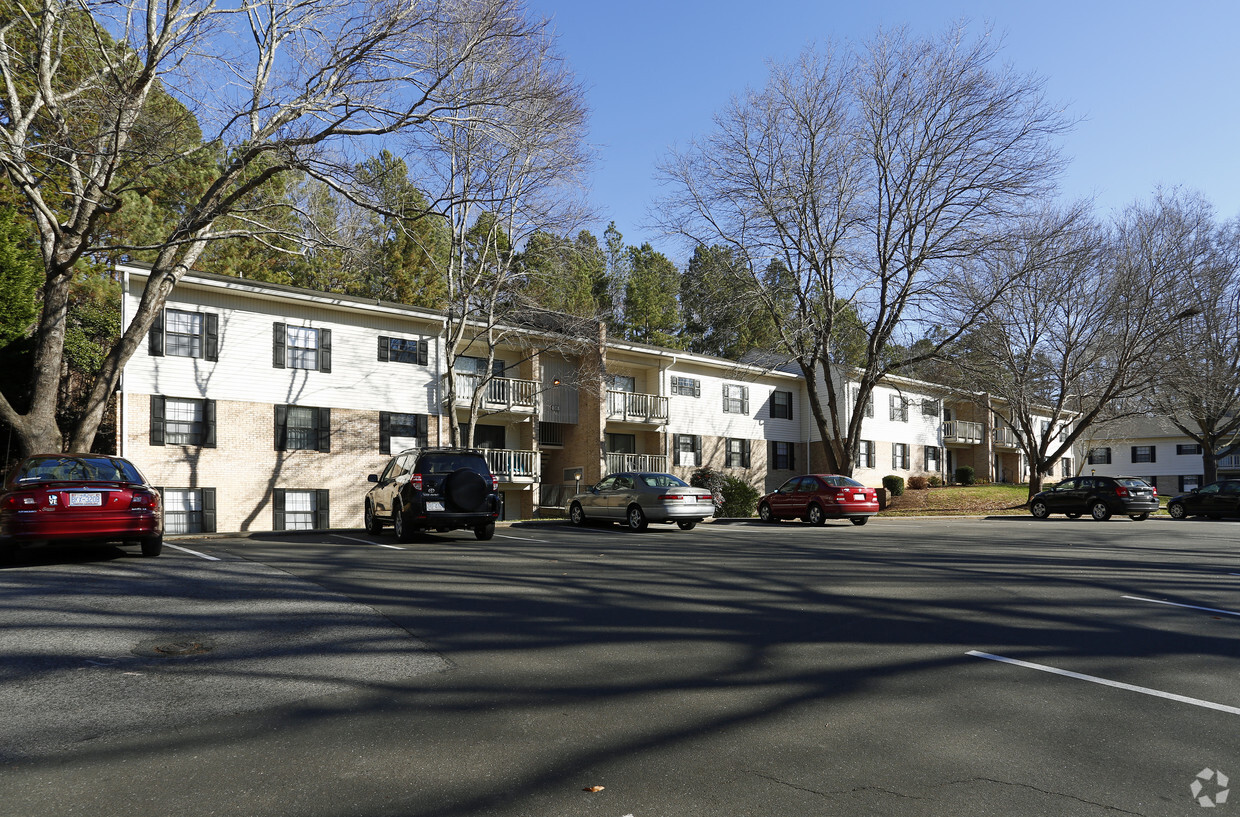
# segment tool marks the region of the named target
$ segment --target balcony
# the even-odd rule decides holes
[[[605,453],[607,474],[631,471],[653,472],[662,473],[667,472],[668,462],[668,457],[664,455],[632,454],[619,453]]]
[[[1218,460],[1218,468],[1226,470],[1235,470],[1240,469],[1240,454],[1233,454],[1223,457]]]
[[[984,428],[981,423],[965,421],[944,421],[942,425],[944,443],[967,444],[981,444],[984,440]]]
[[[993,436],[994,446],[998,448],[1015,449],[1020,447],[1020,438],[1018,434],[1010,428],[1004,426],[993,428]]]
[[[608,390],[607,395],[607,419],[623,422],[651,424],[657,425],[666,423],[668,418],[668,398],[655,395]]]
[[[538,390],[537,381],[508,378],[491,378],[485,381],[478,375],[458,373],[455,376],[457,391],[455,403],[457,407],[469,407],[474,395],[481,387],[484,391],[481,407],[488,412],[507,412],[521,414],[533,414],[535,409],[535,400]]]
[[[502,449],[484,449],[483,454],[492,472],[501,483],[531,484],[539,481],[540,473],[540,457],[538,452],[533,451]]]

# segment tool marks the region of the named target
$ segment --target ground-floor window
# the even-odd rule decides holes
[[[769,458],[770,462],[770,467],[774,470],[796,470],[795,457],[795,443],[786,442],[772,441],[770,445],[771,447]]]
[[[925,446],[924,451],[925,455],[924,464],[924,470],[931,472],[938,472],[940,463],[941,452],[939,447],[935,446]]]
[[[329,489],[310,490],[292,489],[275,489],[274,498],[274,530],[304,530],[325,529],[329,528]]]
[[[856,467],[875,468],[875,449],[873,441],[865,440],[860,440],[858,444]]]
[[[725,466],[731,468],[746,468],[750,467],[750,441],[746,439],[728,438],[727,442],[726,461]]]
[[[215,532],[215,488],[190,489],[186,488],[163,488],[164,523],[165,533],[176,534]]]
[[[909,470],[910,464],[909,445],[902,443],[892,443],[892,465],[893,469],[900,469]]]
[[[1179,478],[1179,492],[1186,493],[1201,487],[1203,479],[1203,475],[1181,475]]]

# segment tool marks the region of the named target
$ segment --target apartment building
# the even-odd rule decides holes
[[[527,518],[565,506],[568,495],[620,470],[666,471],[687,478],[702,464],[740,478],[762,491],[772,490],[794,475],[825,468],[803,378],[797,372],[609,339],[600,325],[596,337],[572,337],[549,330],[512,327],[497,335],[475,326],[447,372],[446,318],[436,311],[192,271],[176,286],[145,344],[126,364],[118,397],[118,452],[136,463],[163,492],[169,531],[318,529],[361,526],[367,475],[380,472],[390,455],[409,447],[448,444],[452,417],[462,429],[473,423],[473,445],[484,450],[504,499],[504,519]],[[876,389],[864,420],[857,478],[876,486],[886,474],[951,474],[957,465],[972,465],[980,478],[1021,480],[1021,460],[993,422],[991,402],[919,381],[890,378]],[[122,322],[132,319],[149,273],[138,265],[120,267],[124,283]]]
[[[1144,478],[1156,487],[1162,496],[1188,492],[1203,485],[1204,471],[1201,446],[1178,429],[1167,418],[1145,416],[1128,418],[1098,426],[1083,442],[1084,454],[1081,473],[1111,476],[1127,475]],[[1219,478],[1240,476],[1240,455],[1233,454],[1218,460]]]

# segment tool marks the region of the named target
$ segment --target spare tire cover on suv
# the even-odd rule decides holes
[[[472,513],[486,510],[485,501],[491,490],[491,485],[483,476],[468,468],[459,468],[448,475],[443,484],[443,491],[449,512]]]

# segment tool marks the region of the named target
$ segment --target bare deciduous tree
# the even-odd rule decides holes
[[[766,87],[740,97],[715,118],[715,132],[664,162],[660,172],[674,191],[661,205],[666,228],[704,246],[722,243],[745,261],[745,290],[757,293],[780,330],[780,350],[796,362],[808,382],[813,413],[825,445],[828,468],[851,474],[867,400],[881,378],[937,356],[987,308],[1007,282],[986,293],[970,277],[969,261],[998,241],[1007,225],[1029,200],[1048,192],[1061,166],[1054,141],[1068,126],[1061,113],[1044,102],[1041,80],[995,66],[999,44],[987,35],[969,40],[959,28],[938,39],[913,39],[903,32],[884,33],[855,51],[808,50],[791,64],[773,67]],[[789,279],[764,276],[770,262],[779,260],[791,273]]]

